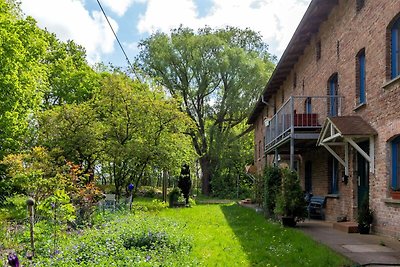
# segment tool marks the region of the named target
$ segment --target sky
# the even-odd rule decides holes
[[[153,33],[159,31],[167,33],[181,25],[195,29],[207,26],[214,28],[222,28],[228,25],[238,27],[243,29],[247,27],[261,34],[264,40],[269,46],[269,52],[279,58],[283,53],[311,0],[99,0],[105,11],[107,16],[124,48],[130,61],[133,62],[135,57],[138,53],[138,43]],[[59,39],[63,41],[72,40],[86,48],[88,63],[102,62],[106,64],[111,63],[116,66],[127,67],[127,62],[96,0],[20,0],[22,10],[25,14],[34,17],[40,27],[56,34]]]

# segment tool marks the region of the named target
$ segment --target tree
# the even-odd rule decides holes
[[[167,89],[172,96],[180,96],[183,100],[183,108],[195,125],[195,129],[188,132],[192,140],[193,146],[200,157],[200,163],[202,171],[202,193],[209,195],[211,188],[210,183],[217,161],[215,147],[216,142],[221,145],[229,144],[232,140],[217,138],[231,132],[232,128],[238,125],[246,119],[252,105],[263,88],[273,68],[270,55],[267,51],[267,45],[262,42],[260,35],[248,29],[244,30],[228,27],[224,29],[214,30],[207,28],[200,29],[196,34],[193,30],[181,27],[172,31],[170,35],[159,33],[154,34],[139,44],[140,50],[137,61],[143,72],[154,78]],[[250,130],[246,129],[245,131],[234,136],[234,140]]]
[[[44,89],[43,106],[47,109],[55,105],[62,105],[68,103],[81,103],[92,98],[94,92],[100,85],[100,79],[99,74],[94,71],[88,64],[86,60],[86,52],[83,47],[70,40],[66,42],[59,41],[54,34],[49,33],[45,34],[49,44],[43,60],[47,67],[47,77],[49,86]]]
[[[46,85],[46,68],[41,62],[48,45],[45,32],[37,27],[36,23],[32,18],[28,17],[24,19],[18,6],[14,1],[8,1],[0,0],[0,104],[0,160],[5,155],[27,146],[30,125],[34,112],[38,109],[41,99],[41,92]]]
[[[96,95],[95,106],[104,126],[105,142],[105,151],[101,167],[104,172],[108,172],[109,176],[115,185],[117,196],[121,194],[123,188],[130,183],[135,183],[136,191],[146,171],[151,171],[155,169],[161,170],[165,169],[169,170],[181,165],[183,160],[188,160],[191,154],[191,150],[187,148],[187,138],[181,132],[189,128],[190,123],[185,114],[178,109],[179,103],[175,99],[166,97],[161,90],[154,89],[150,90],[147,85],[132,80],[123,73],[117,71],[112,73],[104,74],[101,88]]]
[[[188,165],[186,164],[185,163],[182,167],[178,182],[178,186],[181,190],[182,193],[185,198],[186,204],[190,203],[189,202],[189,196],[192,183],[190,177],[190,170]]]
[[[40,143],[48,148],[55,156],[59,155],[70,161],[83,167],[83,173],[88,175],[93,179],[95,165],[97,161],[101,156],[104,149],[104,135],[103,126],[99,120],[97,115],[90,102],[78,104],[67,104],[60,106],[56,106],[41,113],[38,120],[39,124],[39,139]]]

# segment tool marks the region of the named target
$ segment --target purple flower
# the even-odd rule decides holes
[[[146,262],[150,261],[151,257],[150,255],[147,255],[145,260]]]
[[[18,258],[16,254],[17,253],[9,253],[8,258],[8,264],[13,267],[18,267],[20,266]]]

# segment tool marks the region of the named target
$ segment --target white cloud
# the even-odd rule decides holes
[[[151,33],[155,31],[160,30],[167,33],[170,29],[175,28],[182,24],[186,26],[195,28],[199,24],[197,20],[197,10],[195,5],[192,0],[149,0],[146,11],[144,15],[140,16],[139,21],[137,27],[140,33]]]
[[[88,62],[93,63],[100,60],[102,54],[112,53],[114,50],[114,37],[105,19],[101,13],[97,11],[90,12],[84,8],[83,0],[23,0],[21,6],[23,11],[37,20],[39,26],[55,33],[59,39],[64,41],[69,40],[73,40],[77,43],[85,47],[88,57]],[[119,31],[117,22],[109,17],[109,19],[115,31]]]
[[[147,1],[145,0],[103,0],[100,2],[109,8],[115,13],[119,16],[123,16],[128,9],[132,4],[136,2],[140,3],[144,3]]]
[[[178,27],[181,24],[196,29],[206,25],[217,28],[223,27],[228,25],[243,28],[248,27],[256,31],[260,32],[266,42],[276,44],[276,47],[272,47],[271,52],[280,56],[283,52],[302,17],[308,5],[311,0],[213,0],[212,6],[208,14],[199,18],[198,13],[198,8],[193,0],[148,0],[148,5],[145,14],[141,17],[137,26],[140,33],[151,33],[158,30],[168,33],[170,29]]]

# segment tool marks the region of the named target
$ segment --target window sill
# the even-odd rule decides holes
[[[361,103],[356,106],[353,110],[353,111],[357,111],[365,107],[366,107],[367,103],[365,102],[363,103]]]
[[[338,199],[339,198],[339,194],[329,194],[325,196],[327,197],[325,198],[334,198]]]
[[[400,199],[385,198],[383,199],[382,199],[384,203],[389,204],[399,204],[400,206]]]
[[[397,76],[397,77],[385,83],[382,87],[384,89],[386,89],[393,84],[394,84],[400,81],[400,76]]]

